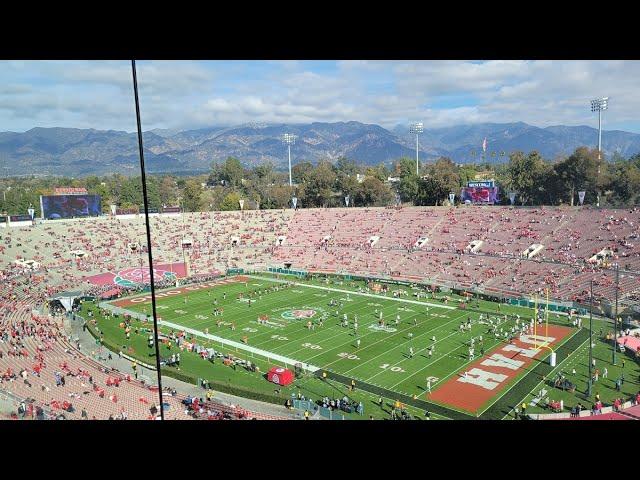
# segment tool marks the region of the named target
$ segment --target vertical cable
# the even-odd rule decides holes
[[[158,328],[156,306],[155,285],[153,263],[149,217],[149,211],[145,169],[143,149],[142,129],[140,115],[138,91],[135,60],[131,61],[132,67],[133,83],[135,103],[137,127],[141,172],[141,177],[143,192],[143,198],[145,214],[145,219],[150,277],[153,321],[153,329],[155,348],[159,395],[160,402],[159,404],[161,420],[164,420],[163,397],[161,375],[160,356],[158,334]]]

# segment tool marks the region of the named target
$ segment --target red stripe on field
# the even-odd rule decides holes
[[[215,280],[198,284],[194,284],[183,287],[179,287],[155,294],[158,300],[170,297],[183,295],[192,292],[231,283],[244,282],[248,282],[248,277],[240,276],[236,276],[220,280]],[[146,304],[151,302],[151,295],[149,295],[126,298],[112,302],[113,305],[120,307],[124,307],[141,304]]]
[[[516,351],[505,351],[506,344],[501,344],[483,357],[461,370],[453,377],[430,394],[427,398],[456,408],[475,413],[492,398],[496,397],[512,382],[514,378],[523,373],[536,359],[544,356],[550,351],[546,348],[541,349],[532,359]],[[464,372],[468,372],[475,368],[507,377],[500,381],[494,380],[498,384],[492,389],[487,389],[482,386],[462,381]],[[482,365],[494,354],[500,354],[510,359],[524,363],[515,370],[506,367]],[[555,338],[549,345],[553,346],[558,345],[566,337],[571,334],[572,329],[549,324],[547,336]],[[533,349],[534,345],[521,342],[517,336],[512,344],[523,349]],[[545,336],[545,327],[538,328],[538,336]]]

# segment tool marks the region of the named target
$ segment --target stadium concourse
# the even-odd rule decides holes
[[[487,293],[515,297],[548,291],[553,300],[586,303],[591,279],[594,283],[594,298],[611,300],[616,273],[606,267],[617,262],[621,269],[619,295],[621,305],[632,304],[640,298],[640,228],[640,209],[624,210],[558,207],[529,208],[462,206],[457,208],[441,207],[312,209],[229,212],[201,212],[150,217],[155,269],[170,270],[180,277],[187,273],[183,242],[190,243],[188,258],[190,276],[206,278],[234,268],[258,270],[287,265],[292,269],[385,277],[469,289],[478,288]],[[107,418],[125,415],[129,418],[153,418],[150,408],[157,396],[145,385],[109,368],[78,350],[65,333],[66,316],[52,316],[42,308],[53,295],[71,290],[97,296],[106,292],[114,294],[135,284],[135,278],[149,278],[144,217],[120,218],[116,216],[71,220],[42,221],[31,227],[0,229],[0,279],[2,292],[0,310],[0,371],[2,378],[1,389],[19,398],[29,398],[46,411],[62,411],[65,401],[74,405],[74,412],[64,412],[70,418],[79,418],[84,408],[89,418]],[[178,396],[168,396],[167,418],[188,418]],[[56,374],[67,378],[65,385],[55,386]],[[225,411],[223,404],[204,408],[219,413]],[[119,378],[119,387],[105,385],[114,378]]]

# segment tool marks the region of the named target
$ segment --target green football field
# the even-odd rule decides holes
[[[515,324],[514,315],[529,319],[534,314],[532,309],[472,299],[465,309],[459,308],[461,297],[446,293],[428,294],[417,287],[390,285],[387,294],[365,291],[366,283],[338,279],[307,281],[264,274],[257,276],[227,278],[215,286],[174,289],[171,295],[160,292],[157,305],[162,333],[183,329],[200,344],[254,362],[263,373],[271,366],[293,366],[298,362],[314,372],[296,380],[296,386],[306,385],[308,391],[323,396],[327,389],[317,377],[325,370],[336,385],[354,380],[358,390],[368,390],[372,398],[424,400],[425,404],[416,404],[417,409],[426,405],[439,406],[433,409],[444,418],[484,418],[485,412],[493,418],[501,418],[509,411],[499,403],[508,398],[517,402],[527,398],[543,379],[535,371],[548,362],[542,357],[520,371],[473,413],[452,403],[431,398],[427,391],[428,381],[433,392],[457,379],[473,361],[468,358],[470,342],[474,338],[475,362],[494,351],[506,345],[506,340],[488,333],[487,315],[494,321],[510,316],[498,326],[506,332]],[[243,384],[248,388],[267,391],[271,388],[263,376],[230,374],[194,355],[186,354],[181,372],[213,380],[229,377],[228,383]],[[146,350],[144,333],[126,342],[123,331],[112,322],[104,331],[121,345],[139,353]],[[124,306],[125,310],[151,315],[149,298],[139,297],[140,303]],[[571,349],[559,354],[559,363],[567,365],[572,355],[584,356],[584,350]],[[574,328],[571,334],[556,347],[582,346]],[[566,317],[550,313],[550,323],[571,327]],[[459,325],[471,319],[471,331],[461,331]],[[163,344],[162,357],[170,353]],[[222,309],[221,315],[214,315],[214,308]],[[341,326],[346,314],[348,326]],[[380,311],[385,327],[380,326]],[[353,327],[357,315],[358,329]]]

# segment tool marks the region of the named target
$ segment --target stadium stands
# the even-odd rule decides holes
[[[475,289],[513,297],[549,289],[552,297],[561,301],[585,301],[589,281],[594,280],[594,296],[612,298],[615,272],[606,268],[616,263],[621,267],[620,302],[640,300],[640,209],[617,210],[556,207],[525,208],[468,206],[458,208],[436,207],[273,210],[234,212],[204,212],[155,216],[150,219],[154,259],[157,264],[183,262],[182,239],[189,238],[192,245],[188,252],[192,275],[211,275],[230,268],[261,269],[290,263],[293,269],[379,276]],[[91,276],[147,265],[145,224],[142,216],[130,218],[107,217],[62,221],[46,221],[30,227],[3,230],[0,239],[0,360],[1,390],[7,390],[20,398],[28,398],[54,414],[64,411],[65,401],[74,407],[63,412],[67,418],[80,418],[83,408],[91,418],[109,418],[124,414],[129,418],[151,418],[150,407],[157,396],[148,386],[111,370],[81,352],[68,340],[59,317],[34,313],[51,295],[71,289],[97,294],[113,286],[100,287],[88,282]],[[187,415],[183,396],[168,397],[167,418],[253,418],[261,415],[234,411],[223,405],[199,405]],[[531,261],[523,261],[520,254],[535,243],[544,246]],[[467,252],[470,242],[483,241],[476,253]],[[105,385],[108,378],[120,378],[119,387]],[[55,372],[66,379],[65,385],[56,386]],[[17,260],[37,261],[34,270]],[[286,242],[276,246],[279,236],[286,236]]]

